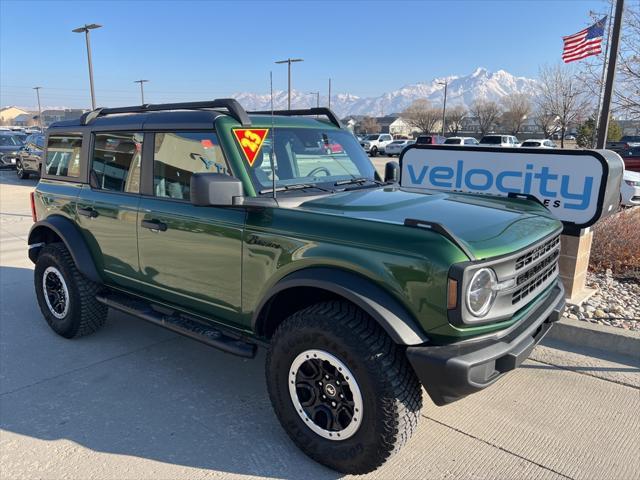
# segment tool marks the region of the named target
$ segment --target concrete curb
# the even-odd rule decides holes
[[[621,328],[613,327],[565,318],[561,318],[550,330],[546,337],[573,345],[592,348],[633,357],[640,357],[640,332],[629,331]]]

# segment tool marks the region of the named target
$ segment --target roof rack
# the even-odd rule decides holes
[[[272,112],[275,115],[292,116],[321,115],[325,115],[329,120],[332,123],[339,128],[343,128],[337,116],[331,109],[324,107],[319,107],[317,108],[286,110],[277,110],[273,111],[269,110],[261,111],[252,111],[247,113],[254,114],[258,114],[271,115]]]
[[[155,111],[180,110],[194,110],[216,108],[223,108],[227,110],[229,115],[246,127],[251,126],[251,121],[247,113],[237,100],[229,98],[217,99],[209,101],[157,104],[145,104],[136,106],[109,108],[98,108],[90,112],[83,114],[80,119],[83,125],[87,125],[100,116],[125,113],[143,113]]]

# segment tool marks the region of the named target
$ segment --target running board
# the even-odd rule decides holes
[[[127,295],[113,292],[96,295],[96,300],[104,305],[147,321],[226,352],[245,358],[255,358],[257,346],[244,340],[239,337],[235,338],[212,326],[206,324],[193,317],[178,313],[164,314],[154,309],[149,303]]]

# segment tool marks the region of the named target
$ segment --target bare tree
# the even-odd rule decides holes
[[[500,116],[501,112],[500,106],[496,102],[483,99],[478,99],[471,104],[470,112],[477,120],[481,134],[484,135],[489,132],[496,123]]]
[[[460,105],[454,107],[447,110],[446,115],[446,125],[449,132],[455,135],[460,131],[462,127],[462,123],[464,119],[468,114],[468,112],[464,106]]]
[[[571,125],[576,125],[586,118],[593,109],[592,99],[571,67],[560,64],[553,66],[545,66],[540,69],[539,80],[539,92],[537,98],[538,109],[540,113],[556,117],[561,133],[561,147],[564,147],[564,137],[567,130]]]
[[[501,102],[504,111],[500,120],[501,125],[512,135],[517,135],[520,131],[525,121],[532,111],[531,103],[528,95],[520,93],[513,93],[502,97]]]
[[[619,51],[616,72],[616,76],[612,98],[612,111],[617,117],[633,120],[640,120],[640,2],[627,2],[624,13]],[[594,56],[580,62],[580,77],[583,81],[584,88],[597,99],[600,95],[602,83],[602,72],[603,64],[606,60],[605,54]],[[604,16],[604,12],[598,16]]]
[[[441,120],[442,110],[432,107],[428,100],[424,99],[417,99],[407,109],[402,112],[400,116],[408,125],[417,129],[423,133],[430,133],[434,130],[436,125]]]
[[[380,132],[381,128],[377,121],[374,117],[366,116],[361,121],[359,127],[359,131],[366,133],[371,133],[375,134]]]
[[[546,114],[541,111],[537,111],[534,115],[534,122],[537,127],[543,132],[545,138],[551,138],[559,129],[558,121],[558,117],[550,114]]]

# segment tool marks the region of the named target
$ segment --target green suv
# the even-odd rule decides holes
[[[234,99],[96,110],[75,121],[57,122],[48,129],[41,179],[31,198],[35,223],[29,234],[29,256],[35,264],[35,289],[42,313],[53,331],[68,339],[92,333],[104,324],[109,306],[236,355],[254,358],[258,346],[267,348],[266,381],[274,410],[290,438],[313,459],[340,472],[363,473],[378,468],[410,438],[418,423],[423,387],[436,405],[444,405],[489,386],[523,361],[563,311],[564,292],[558,276],[559,237],[562,226],[542,205],[529,199],[411,190],[398,186],[398,163],[389,162],[381,179],[359,143],[328,108],[248,113]]]

